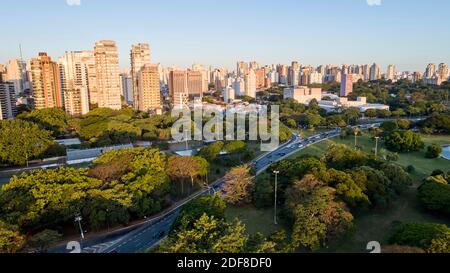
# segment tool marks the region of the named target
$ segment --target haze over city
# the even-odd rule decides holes
[[[30,1],[20,0],[3,3],[0,14],[5,22],[15,21],[2,30],[8,42],[0,44],[0,64],[19,56],[19,44],[22,44],[24,58],[28,59],[43,51],[56,58],[67,51],[92,49],[96,40],[109,39],[117,42],[122,70],[129,66],[129,47],[136,42],[148,42],[152,47],[155,62],[167,66],[190,67],[194,62],[209,66],[233,68],[238,60],[257,61],[262,64],[283,63],[287,64],[296,59],[305,65],[334,64],[360,64],[377,62],[384,68],[389,64],[395,64],[399,70],[422,71],[428,63],[450,63],[450,33],[446,27],[450,21],[447,12],[450,6],[449,1],[389,0],[380,1],[350,0],[328,1],[283,0],[279,1],[253,0],[208,1],[204,0],[184,1],[94,1],[90,0],[76,1],[55,0],[43,1]],[[30,20],[15,20],[17,13]]]

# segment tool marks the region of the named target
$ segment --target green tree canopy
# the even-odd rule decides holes
[[[12,165],[25,165],[28,160],[39,157],[43,153],[53,144],[53,139],[50,132],[39,128],[36,124],[20,120],[7,120],[3,121],[0,121],[0,161]]]

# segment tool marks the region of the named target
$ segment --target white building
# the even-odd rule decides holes
[[[313,100],[321,101],[322,97],[322,89],[320,88],[309,88],[305,86],[302,86],[298,87],[284,88],[284,99],[288,99],[289,98],[293,99],[299,103],[307,105]]]
[[[245,95],[249,97],[256,98],[256,88],[257,90],[256,83],[256,75],[253,69],[250,69],[249,73],[245,76],[244,81],[245,79]]]
[[[231,102],[235,100],[235,90],[231,87],[226,87],[223,92],[224,100],[227,103]]]
[[[9,61],[6,65],[6,81],[11,82],[13,83],[15,92],[15,96],[17,96],[24,91],[24,78],[25,64],[21,61],[17,59],[14,59]]]
[[[64,107],[67,113],[71,115],[83,115],[89,113],[89,96],[90,84],[92,80],[90,82],[90,74],[93,73],[92,68],[93,51],[76,51],[74,52],[66,52],[64,56],[57,61],[60,75],[61,87],[61,91],[64,96]]]

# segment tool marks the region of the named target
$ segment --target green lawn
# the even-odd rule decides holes
[[[403,166],[413,165],[417,171],[413,174],[414,180],[414,186],[412,187],[395,201],[390,208],[384,211],[372,211],[359,215],[354,215],[355,230],[350,234],[339,241],[330,243],[329,247],[321,251],[326,252],[366,252],[365,248],[369,241],[378,241],[383,244],[387,242],[390,232],[393,223],[398,221],[405,222],[428,222],[441,223],[450,225],[450,219],[446,219],[430,214],[422,209],[416,198],[416,191],[422,180],[430,174],[433,170],[440,169],[444,171],[450,171],[450,161],[441,158],[432,160],[425,158],[425,150],[419,152],[404,154],[400,154],[400,159],[397,163]],[[239,218],[246,224],[250,234],[258,231],[266,234],[277,229],[273,222],[273,212],[270,210],[258,210],[254,208],[239,208],[231,207],[227,209],[227,216],[230,218]],[[354,138],[350,137],[346,139],[337,138],[325,141],[310,147],[291,157],[296,157],[300,155],[307,154],[313,155],[321,157],[326,151],[329,145],[337,143],[354,147]],[[358,144],[366,153],[372,153],[375,147],[375,142],[368,134],[358,138]],[[423,140],[427,146],[434,143],[439,145],[450,144],[450,136],[422,136]],[[379,144],[379,149],[385,149],[381,140]]]
[[[228,206],[226,210],[226,214],[227,220],[232,221],[237,218],[243,222],[246,225],[248,234],[254,234],[259,232],[267,236],[273,232],[277,230],[283,229],[283,227],[274,224],[273,209],[267,209],[259,210],[255,208],[250,206],[246,207],[238,207]]]

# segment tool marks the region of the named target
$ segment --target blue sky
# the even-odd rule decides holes
[[[427,63],[450,62],[450,0],[382,0],[381,5],[369,6],[366,0],[174,0],[81,0],[81,5],[68,5],[66,0],[7,0],[1,2],[0,15],[2,23],[2,32],[0,44],[0,64],[19,55],[18,44],[22,44],[25,59],[34,56],[40,51],[45,51],[55,58],[70,50],[92,49],[96,40],[111,39],[118,43],[121,67],[129,66],[129,51],[132,43],[149,42],[153,50],[153,62],[168,65],[189,66],[195,62],[213,66],[234,67],[237,60],[256,60],[262,64],[277,63],[290,63],[293,59],[305,64],[379,63],[385,68],[390,62],[405,70],[423,70]]]

